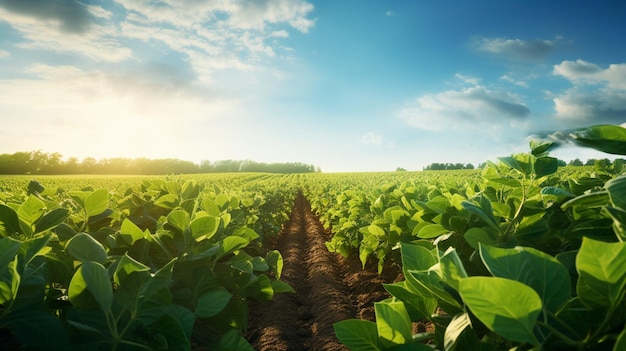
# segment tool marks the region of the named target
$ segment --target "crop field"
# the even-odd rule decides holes
[[[623,163],[592,167],[559,167],[557,159],[549,156],[550,143],[531,144],[531,152],[502,157],[477,170],[370,173],[272,175],[255,173],[138,177],[92,176],[0,177],[0,350],[615,350],[626,350],[626,174]],[[610,143],[602,133],[591,146],[603,151],[623,148],[626,137]]]

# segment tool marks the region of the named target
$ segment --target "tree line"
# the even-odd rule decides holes
[[[589,159],[585,162],[584,162],[577,158],[566,163],[564,160],[558,160],[559,166],[594,166],[598,169],[602,170],[621,169],[626,165],[626,160],[618,158],[612,161],[606,158],[602,159]],[[476,168],[470,163],[466,164],[460,163],[432,163],[422,168],[425,170],[449,170],[472,169]],[[487,163],[481,163],[477,168],[481,169],[485,167]],[[397,171],[405,170],[398,167]]]
[[[173,158],[159,159],[137,158],[106,158],[98,160],[91,157],[86,158],[81,161],[74,157],[64,160],[62,155],[58,152],[46,153],[38,151],[18,152],[11,154],[0,154],[0,174],[31,174],[50,175],[73,174],[104,174],[147,175],[237,172],[293,173],[304,173],[321,172],[313,165],[296,162],[288,163],[265,163],[248,160],[224,160],[212,162],[204,159],[199,165],[193,162]]]

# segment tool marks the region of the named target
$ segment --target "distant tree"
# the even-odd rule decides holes
[[[396,172],[406,172],[407,170],[405,168],[399,167],[397,169],[396,167]]]
[[[561,167],[565,166],[568,164],[563,160],[558,159],[557,162],[558,166]]]
[[[570,166],[583,166],[583,162],[579,159],[577,158],[573,160],[572,160],[567,164]]]

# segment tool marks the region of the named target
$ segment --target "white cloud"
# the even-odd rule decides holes
[[[115,29],[106,26],[91,24],[90,29],[82,33],[67,33],[57,28],[51,28],[46,21],[41,21],[38,17],[34,17],[22,14],[17,14],[0,8],[0,18],[12,25],[15,29],[21,33],[25,41],[17,45],[21,48],[30,49],[40,49],[58,52],[78,54],[86,57],[95,61],[101,61],[116,62],[126,60],[132,57],[132,51],[128,48],[122,46],[116,38],[116,34]]]
[[[2,50],[0,48],[0,58],[6,58],[10,56],[10,53],[8,51]]]
[[[480,79],[474,77],[462,75],[462,74],[457,73],[456,72],[455,77],[461,80],[466,83],[473,85],[478,85],[480,81]]]
[[[576,126],[591,123],[597,124],[604,123],[622,123],[626,118],[626,64],[612,64],[606,69],[596,64],[579,59],[575,61],[564,61],[554,67],[553,73],[567,79],[574,84],[573,88],[567,90],[553,98],[555,112],[555,116],[561,120]]]
[[[557,118],[574,123],[592,123],[596,124],[607,123],[622,123],[626,118],[626,91],[621,91],[609,89],[603,89],[593,92],[589,92],[574,88],[569,90],[553,99]]]
[[[506,74],[502,76],[499,79],[513,84],[518,86],[526,88],[528,87],[528,83],[524,81],[515,79],[509,75]]]
[[[478,37],[473,39],[473,45],[477,50],[509,59],[523,61],[537,61],[548,55],[552,51],[556,48],[557,42],[549,40],[542,40],[538,39],[534,40],[510,39],[504,38],[488,38]]]
[[[429,130],[439,130],[452,129],[461,130],[466,129],[473,130],[497,128],[504,126],[509,126],[513,123],[518,123],[530,113],[529,109],[523,104],[517,96],[504,92],[492,91],[483,86],[476,86],[460,90],[451,90],[433,94],[426,94],[416,99],[413,103],[409,104],[399,111],[398,115],[410,125],[420,129]]]
[[[386,11],[385,15],[389,17],[394,16],[395,16],[395,12],[394,12],[390,10],[389,10],[387,11]]]
[[[579,59],[575,61],[564,61],[559,64],[554,66],[554,74],[562,76],[574,83],[579,84],[606,84],[608,88],[626,90],[626,63],[615,64],[611,64],[608,68],[604,69],[593,63]]]
[[[370,132],[366,134],[361,138],[361,142],[365,144],[377,145],[381,145],[383,144],[383,140],[382,136],[373,132]]]

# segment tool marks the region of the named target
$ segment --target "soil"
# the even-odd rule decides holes
[[[280,293],[267,303],[251,307],[248,339],[255,349],[260,351],[279,350],[301,351],[306,350],[323,350],[328,351],[349,350],[335,338],[333,323],[352,318],[375,320],[373,303],[389,297],[381,284],[401,280],[401,272],[396,266],[388,265],[381,276],[377,274],[375,266],[363,269],[356,254],[347,259],[339,255],[328,251],[324,243],[331,238],[331,233],[325,229],[311,210],[309,202],[299,193],[290,219],[278,236],[265,245],[270,249],[278,249],[283,256],[284,266],[281,278],[295,289],[295,293]]]

